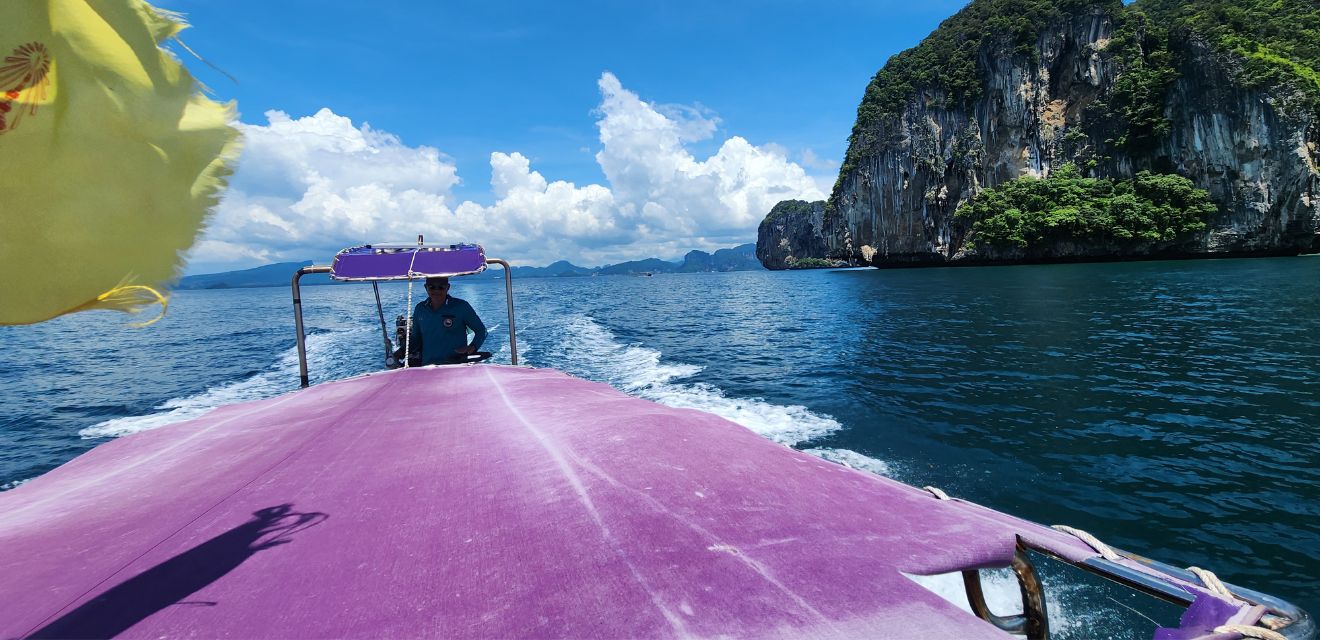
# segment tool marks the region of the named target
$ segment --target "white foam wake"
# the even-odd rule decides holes
[[[760,398],[731,398],[722,390],[710,384],[680,381],[702,371],[703,367],[681,363],[664,362],[659,351],[638,345],[622,344],[611,331],[585,316],[570,318],[561,330],[568,334],[546,342],[555,346],[541,352],[542,358],[554,365],[586,378],[605,382],[627,393],[672,407],[696,409],[724,417],[777,442],[792,445],[818,438],[838,430],[842,426],[831,417],[815,413],[802,406],[775,404]]]
[[[1061,584],[1055,579],[1044,592],[1050,630],[1056,637],[1067,638],[1077,635],[1096,640],[1113,637],[1097,629],[1096,620],[1113,620],[1113,614],[1104,610],[1104,605],[1089,605],[1093,612],[1075,612],[1074,602],[1079,600],[1086,607],[1085,593],[1075,593],[1076,589],[1073,585]],[[1010,568],[981,570],[982,588],[986,603],[991,612],[1004,616],[1019,614],[1024,610],[1018,581]],[[934,575],[914,575],[905,573],[904,576],[969,613],[973,613],[966,594],[965,584],[960,572]]]
[[[888,476],[893,476],[893,467],[890,463],[858,453],[852,450],[828,448],[811,448],[802,450],[826,460],[838,463],[851,468],[869,472],[877,475]]]
[[[982,585],[986,603],[990,610],[1000,615],[1006,615],[1021,612],[1022,602],[1017,579],[1010,569],[982,570]],[[915,575],[904,573],[906,577],[969,613],[973,613],[967,597],[964,581],[960,573],[953,573],[933,575]]]
[[[268,371],[262,372],[243,380],[212,388],[192,396],[171,399],[154,408],[159,411],[146,415],[110,419],[78,431],[82,439],[119,437],[197,418],[220,406],[268,398],[297,388],[298,364],[296,347],[286,350]],[[306,344],[310,371],[331,371],[342,370],[345,349],[339,348],[346,342],[359,339],[363,329],[348,329],[308,336]]]

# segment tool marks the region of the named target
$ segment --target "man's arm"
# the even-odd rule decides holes
[[[467,304],[467,325],[474,333],[470,346],[470,353],[475,352],[480,349],[487,335],[487,329],[482,321],[470,304]]]

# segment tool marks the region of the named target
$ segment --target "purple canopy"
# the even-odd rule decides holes
[[[997,638],[1010,637],[903,576],[1008,565],[1018,537],[1070,559],[1090,558],[1095,552],[1071,536],[959,500],[941,501],[924,491],[785,448],[721,418],[698,411],[668,408],[550,370],[482,365],[395,370],[317,386],[268,400],[222,407],[198,419],[111,441],[0,498],[0,637],[500,637],[772,637]]]
[[[464,244],[432,246],[376,244],[345,249],[336,254],[332,266],[331,277],[338,280],[401,280],[421,277],[470,275],[482,272],[486,267],[484,251],[480,245]]]

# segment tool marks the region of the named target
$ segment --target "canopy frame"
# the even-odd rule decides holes
[[[379,297],[378,283],[384,281],[409,281],[431,277],[458,277],[481,273],[490,265],[500,265],[504,271],[511,365],[518,365],[511,268],[506,260],[486,257],[480,245],[466,244],[427,246],[419,234],[417,244],[387,244],[365,245],[340,251],[331,266],[315,265],[300,268],[293,276],[291,282],[301,389],[310,386],[300,284],[301,276],[323,272],[340,282],[371,282],[376,293],[377,309],[386,347],[386,366],[390,366],[392,357],[386,323]],[[408,260],[406,271],[398,269],[403,258]],[[383,264],[372,264],[373,259]]]

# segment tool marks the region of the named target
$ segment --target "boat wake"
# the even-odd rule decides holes
[[[291,348],[280,354],[279,358],[268,370],[239,381],[212,388],[195,395],[171,399],[154,408],[159,411],[147,415],[123,417],[107,420],[79,431],[78,435],[85,439],[119,437],[197,418],[220,406],[268,398],[296,389],[298,385],[298,361],[296,348]],[[335,372],[331,379],[361,372],[345,369],[353,364],[346,345],[357,343],[366,344],[368,329],[351,328],[342,330],[332,330],[310,335],[307,341],[309,368],[313,373]]]
[[[628,394],[672,407],[696,409],[724,417],[776,442],[792,446],[816,439],[841,429],[842,425],[831,417],[815,413],[802,406],[774,404],[759,398],[730,398],[722,389],[706,383],[681,381],[702,372],[704,367],[682,363],[662,362],[662,352],[635,344],[624,344],[608,329],[586,316],[576,316],[559,326],[549,329],[551,335],[537,341],[556,346],[530,351],[534,361],[588,379],[606,383]]]
[[[830,461],[835,462],[856,469],[884,476],[890,477],[894,476],[894,469],[892,464],[878,459],[867,456],[851,450],[830,448],[811,448],[804,451]]]

